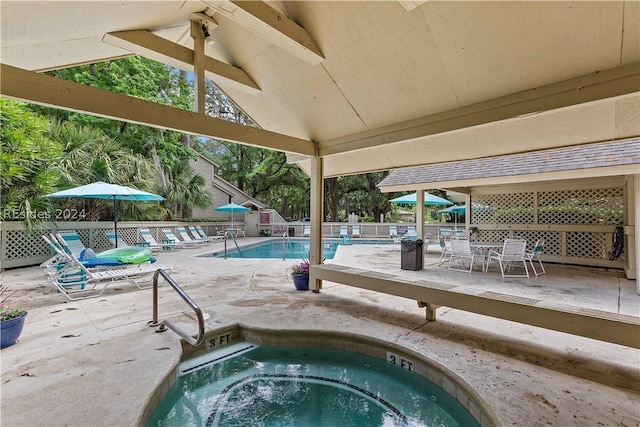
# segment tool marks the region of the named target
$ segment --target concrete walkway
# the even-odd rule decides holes
[[[376,338],[405,347],[424,356],[451,371],[479,393],[498,416],[502,425],[609,426],[640,426],[640,350],[440,307],[435,322],[426,322],[415,301],[325,282],[321,294],[296,291],[286,271],[296,261],[194,258],[200,253],[222,247],[222,242],[206,248],[159,254],[160,263],[176,265],[172,276],[205,311],[208,329],[240,322],[250,326],[283,330],[332,330]],[[18,292],[9,300],[29,311],[24,333],[16,345],[1,350],[0,425],[5,426],[135,426],[151,394],[180,361],[181,349],[178,337],[171,332],[155,333],[145,323],[151,319],[151,290],[141,291],[128,284],[112,286],[99,298],[70,303],[51,286],[38,267],[3,271],[2,282]],[[502,281],[499,272],[454,273],[436,265],[439,253],[430,249],[425,258],[424,271],[400,271],[400,253],[389,246],[355,245],[340,247],[332,263],[479,288],[636,316],[640,315],[640,298],[636,292],[636,282],[627,280],[621,272],[578,267],[546,265],[548,274],[537,278]],[[160,288],[160,315],[196,330],[195,323],[183,313],[189,310],[168,286]]]

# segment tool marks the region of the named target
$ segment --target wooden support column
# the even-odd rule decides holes
[[[323,246],[322,237],[324,189],[323,164],[323,158],[315,156],[311,160],[310,217],[310,225],[311,229],[310,240],[310,251],[309,260],[311,265],[318,265],[322,263]],[[315,278],[312,274],[310,277],[310,289],[314,292],[318,293],[322,287],[322,280]]]
[[[640,174],[636,174],[627,178],[626,189],[626,201],[627,211],[625,215],[627,219],[625,229],[626,245],[625,250],[627,259],[625,267],[625,272],[627,279],[636,279],[637,291],[640,296],[640,280],[638,280],[638,270],[640,267],[640,235],[639,231],[640,221]]]
[[[193,63],[194,73],[194,106],[193,110],[197,113],[201,114],[205,114],[205,60],[204,45],[205,39],[203,29],[202,30],[203,24],[195,21],[191,21],[191,36],[194,41],[194,59]]]
[[[425,191],[421,189],[416,191],[416,231],[417,239],[424,239],[424,211]]]

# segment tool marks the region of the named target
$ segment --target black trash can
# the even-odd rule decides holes
[[[289,237],[295,237],[295,227],[289,227],[288,229],[288,233]]]
[[[423,269],[423,241],[419,239],[416,240],[404,239],[401,242],[401,269],[406,270],[411,270],[415,271]]]

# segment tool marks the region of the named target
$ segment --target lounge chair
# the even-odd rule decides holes
[[[493,260],[498,261],[501,270],[502,278],[509,277],[524,277],[529,278],[529,274],[527,264],[528,257],[525,253],[526,249],[526,240],[520,239],[505,239],[503,246],[502,252],[498,252],[493,250],[490,250],[487,271]],[[515,266],[521,262],[526,274],[508,274]]]
[[[82,241],[79,235],[74,231],[61,231],[57,234],[62,237],[66,243],[68,250],[78,258],[82,252],[87,248]]]
[[[148,228],[140,228],[139,232],[143,240],[142,242],[137,242],[136,245],[140,245],[148,247],[155,253],[161,251],[171,251],[179,248],[175,241],[171,241],[168,239],[163,239],[162,243],[160,244],[156,241],[151,232]]]
[[[348,230],[348,226],[344,225],[346,226],[340,226],[340,229],[338,237],[348,237],[349,235]]]
[[[454,237],[456,236],[450,238],[451,244],[451,252],[449,256],[449,270],[463,271],[471,273],[473,268],[473,264],[475,259],[475,254],[471,248],[470,245],[469,239],[465,237]],[[457,268],[453,267],[455,261],[460,262],[462,268]],[[467,268],[464,261],[468,261],[469,267]]]
[[[414,226],[408,226],[407,232],[406,233],[404,237],[405,238],[412,240],[417,240],[417,236],[416,227]]]
[[[360,230],[360,226],[353,225],[352,228],[351,237],[361,237]]]
[[[59,248],[50,240],[43,236],[59,255],[66,259],[66,265],[54,275],[50,276],[49,281],[66,297],[71,301],[99,297],[110,284],[125,281],[135,285],[140,289],[146,289],[152,286],[141,286],[136,279],[153,273],[159,269],[171,272],[172,268],[149,263],[139,264],[130,264],[104,269],[92,269],[85,266],[71,253],[69,254]],[[100,289],[97,289],[101,282],[104,286]]]
[[[303,236],[305,237],[309,237],[311,233],[310,226],[311,225],[304,225],[303,228]]]
[[[197,237],[199,238],[195,240],[201,239],[205,241],[210,243],[222,240],[222,238],[218,236],[210,236],[205,233],[201,226],[190,226],[189,229],[194,238]]]
[[[535,244],[530,252],[526,252],[525,254],[530,263],[533,271],[536,276],[546,274],[546,272],[539,256],[543,252],[545,244],[545,240],[538,240]],[[539,274],[537,271],[533,262],[533,261],[537,261],[540,265],[541,271]]]
[[[118,248],[130,246],[123,238],[118,232],[117,236],[115,232],[108,231],[104,231],[107,238],[110,242],[113,247],[118,247]]]
[[[174,242],[176,249],[187,248],[195,248],[198,244],[189,238],[189,241],[179,239],[173,232],[171,229],[162,229],[162,231],[166,237],[166,240]]]
[[[194,246],[201,246],[209,242],[204,239],[200,238],[196,232],[197,238],[192,236],[187,232],[186,227],[176,227],[179,236],[183,241],[185,248],[188,243],[189,245],[194,244]]]

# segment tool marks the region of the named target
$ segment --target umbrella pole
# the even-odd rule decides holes
[[[113,199],[114,217],[114,225],[115,243],[115,247],[118,248],[118,243],[117,224],[117,210],[116,199],[114,195]]]

